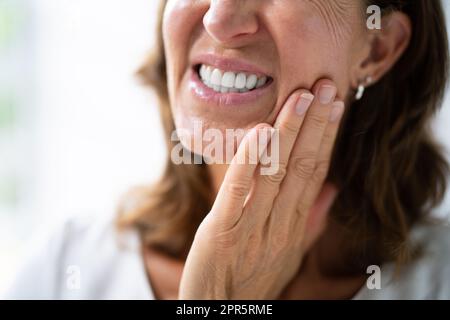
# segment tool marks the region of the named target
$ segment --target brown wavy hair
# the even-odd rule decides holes
[[[402,11],[410,17],[413,28],[411,43],[401,58],[385,77],[367,90],[362,100],[354,102],[346,111],[333,155],[331,166],[327,180],[337,186],[340,192],[331,210],[331,217],[342,229],[346,251],[342,253],[349,269],[360,272],[368,265],[394,261],[400,264],[409,261],[412,251],[408,241],[411,228],[428,215],[442,200],[445,194],[449,168],[441,148],[434,140],[430,127],[432,118],[441,105],[446,85],[449,56],[445,20],[441,2],[437,0],[369,0],[366,5],[374,4],[380,6],[385,14],[394,11]],[[123,228],[134,228],[138,230],[145,244],[155,247],[175,257],[185,259],[198,226],[213,205],[212,186],[206,165],[174,165],[168,156],[166,168],[160,181],[154,185],[134,188],[126,196],[119,209],[118,227]],[[173,147],[170,137],[175,128],[169,104],[166,73],[166,64],[162,34],[162,14],[166,1],[161,1],[156,48],[139,72],[142,79],[156,90],[160,103],[160,112],[169,151]]]

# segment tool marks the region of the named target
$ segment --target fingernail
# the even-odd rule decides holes
[[[321,104],[326,105],[330,104],[334,99],[337,93],[337,90],[335,86],[329,85],[324,85],[320,88],[319,93],[319,100]]]
[[[300,97],[296,107],[296,111],[299,116],[300,116],[304,115],[309,108],[312,103],[312,102],[314,99],[314,95],[313,95],[309,93],[303,93]]]
[[[344,102],[340,101],[337,101],[333,103],[332,109],[330,115],[329,121],[331,122],[335,122],[339,120],[344,112],[345,105]]]

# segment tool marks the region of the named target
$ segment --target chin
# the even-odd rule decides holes
[[[182,145],[184,152],[189,152],[203,159],[208,164],[221,164],[230,163],[240,143],[247,132],[257,124],[252,122],[245,123],[222,120],[212,119],[208,117],[194,116],[183,116],[179,115],[175,117],[176,119],[176,137],[174,134],[171,140],[179,142],[178,149],[173,152],[180,153]]]

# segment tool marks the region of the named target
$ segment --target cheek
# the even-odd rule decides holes
[[[163,34],[165,45],[170,48],[175,45],[181,40],[185,39],[185,35],[187,34],[188,30],[189,24],[192,24],[192,18],[191,16],[193,8],[191,1],[183,0],[169,0],[166,5],[164,12],[163,19]]]
[[[203,9],[196,1],[188,0],[169,0],[165,8],[162,28],[166,61],[169,92],[174,92],[176,85],[179,81],[186,66],[188,53],[192,34],[198,24],[202,22]]]
[[[340,97],[345,97],[349,88],[350,78],[350,67],[351,39],[350,35],[344,36],[340,38],[336,38],[336,33],[330,32],[328,25],[321,17],[304,9],[302,12],[292,13],[287,13],[281,17],[277,17],[278,23],[274,24],[273,34],[276,39],[280,58],[280,72],[282,75],[283,82],[286,86],[290,86],[289,90],[294,90],[299,87],[311,88],[318,79],[322,78],[329,78],[337,83]]]

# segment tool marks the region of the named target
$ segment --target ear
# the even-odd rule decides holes
[[[363,57],[352,72],[352,85],[355,89],[366,77],[371,77],[373,83],[379,81],[395,64],[400,58],[408,47],[411,39],[412,29],[410,18],[405,14],[399,11],[395,11],[383,17],[381,30],[370,30],[368,33],[368,40],[365,52],[369,52],[368,56]]]

